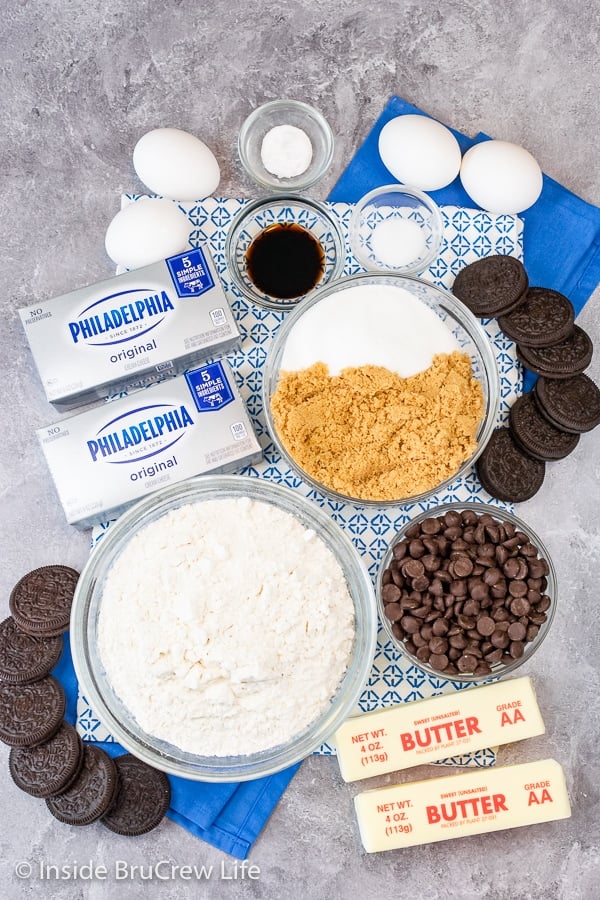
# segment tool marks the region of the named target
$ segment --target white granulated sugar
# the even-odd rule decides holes
[[[98,625],[98,650],[111,684],[142,729],[189,752],[207,756],[245,755],[286,742],[320,716],[327,708],[349,664],[354,638],[354,607],[341,567],[321,538],[292,515],[269,503],[245,498],[225,498],[187,504],[160,517],[133,536],[110,570],[104,587]]]
[[[291,329],[283,351],[280,368],[285,371],[300,371],[320,362],[327,364],[331,376],[337,376],[346,368],[370,365],[383,367],[406,378],[425,370],[432,365],[434,355],[459,351],[459,344],[450,329],[436,312],[405,288],[388,285],[364,284],[339,290],[322,299],[304,312]]]
[[[299,176],[307,170],[312,160],[313,150],[310,138],[302,129],[295,126],[285,124],[272,127],[265,135],[261,144],[261,160],[266,170],[278,178],[290,178]]]

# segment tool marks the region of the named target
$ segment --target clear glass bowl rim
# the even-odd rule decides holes
[[[316,184],[324,175],[332,163],[334,152],[334,141],[333,132],[328,122],[320,110],[303,101],[283,98],[265,102],[251,112],[244,121],[238,134],[238,154],[244,168],[254,181],[265,188],[279,191],[283,188],[292,191],[304,190]],[[310,165],[306,172],[292,178],[279,179],[267,172],[262,173],[254,168],[247,153],[247,143],[252,131],[264,116],[274,112],[284,112],[291,109],[298,111],[314,122],[322,133],[327,150],[319,166]]]
[[[124,748],[152,766],[188,779],[215,782],[233,782],[258,778],[277,772],[302,760],[329,739],[354,708],[370,672],[376,644],[377,626],[376,604],[372,580],[362,559],[348,536],[320,507],[289,487],[245,475],[202,475],[162,489],[133,505],[107,531],[92,552],[80,576],[73,601],[70,628],[73,663],[82,692],[106,728]],[[355,604],[356,628],[353,655],[338,692],[320,718],[288,743],[253,754],[233,757],[203,757],[181,751],[142,732],[133,720],[121,721],[115,707],[115,700],[100,663],[94,643],[94,625],[101,594],[101,580],[136,528],[141,528],[171,509],[199,500],[243,496],[271,503],[293,514],[308,527],[313,527],[333,552],[342,567]]]
[[[370,272],[379,272],[392,274],[415,275],[425,270],[436,258],[439,252],[443,233],[443,221],[440,209],[436,202],[424,192],[411,186],[398,183],[392,183],[375,188],[367,193],[356,202],[348,227],[350,244],[353,254],[359,263]],[[427,209],[431,215],[432,241],[432,246],[414,263],[398,267],[379,265],[368,258],[363,252],[357,237],[358,233],[360,220],[366,207],[374,200],[389,193],[404,195],[420,201]]]
[[[461,684],[477,684],[496,678],[510,675],[533,656],[546,637],[554,619],[558,597],[558,588],[556,571],[547,547],[539,536],[526,522],[510,511],[485,502],[468,501],[442,504],[423,511],[409,520],[390,540],[388,547],[379,567],[376,584],[376,595],[379,617],[385,633],[396,649],[418,669],[443,680]],[[546,591],[552,602],[548,612],[548,617],[534,640],[526,644],[523,656],[508,665],[499,666],[488,675],[480,676],[465,674],[454,674],[447,676],[424,663],[408,652],[400,641],[393,635],[391,622],[385,616],[382,598],[382,582],[383,574],[391,561],[394,547],[405,535],[406,531],[413,525],[431,517],[439,517],[450,511],[460,511],[471,510],[479,514],[487,513],[497,519],[510,522],[529,537],[549,566],[548,583]]]
[[[325,219],[330,229],[336,250],[336,261],[332,272],[323,289],[339,279],[345,263],[345,240],[341,226],[322,202],[290,193],[280,193],[251,201],[238,212],[231,223],[226,236],[225,253],[227,272],[237,288],[245,298],[260,306],[278,311],[285,311],[294,309],[313,296],[313,292],[323,288],[319,287],[300,298],[287,301],[264,297],[249,290],[239,274],[235,258],[235,249],[239,233],[247,220],[251,219],[260,210],[265,210],[274,205],[284,206],[289,205],[303,206]]]
[[[344,277],[330,282],[317,290],[294,309],[284,321],[270,346],[263,377],[263,407],[269,433],[280,455],[301,478],[317,492],[336,500],[370,508],[375,507],[405,506],[425,500],[454,482],[470,469],[482,452],[494,429],[500,401],[500,384],[497,364],[490,340],[480,324],[471,312],[447,290],[415,276],[402,275],[393,273],[377,273],[369,272]],[[277,433],[270,406],[270,398],[276,387],[280,358],[290,332],[301,315],[312,306],[331,293],[356,285],[374,283],[403,285],[407,282],[425,286],[440,295],[478,348],[488,384],[487,410],[475,453],[450,477],[431,490],[420,494],[388,501],[360,499],[345,495],[323,485],[303,470],[285,449]]]

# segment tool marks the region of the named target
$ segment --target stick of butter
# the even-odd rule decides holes
[[[520,677],[415,702],[400,705],[350,718],[337,731],[334,738],[342,777],[348,782],[435,761],[457,754],[462,754],[543,734],[545,729],[530,678]]]
[[[376,852],[567,818],[571,813],[563,770],[556,760],[545,760],[496,768],[478,769],[467,773],[371,790],[357,795],[354,800],[362,842],[367,853]]]

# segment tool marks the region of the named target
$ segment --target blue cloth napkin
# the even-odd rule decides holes
[[[561,292],[570,298],[578,315],[600,281],[600,209],[584,201],[549,177],[544,174],[542,193],[534,205],[519,215],[524,220],[524,262],[531,285],[548,287]],[[427,114],[398,96],[391,96],[363,144],[345,170],[327,199],[334,201],[356,202],[367,192],[376,187],[396,181],[381,161],[378,150],[378,136],[385,123],[396,116],[404,114]],[[466,193],[458,177],[451,184],[440,190],[428,192],[439,205],[449,204],[472,208],[476,206]],[[480,132],[473,139],[451,128],[456,137],[463,153],[477,143],[491,138]],[[533,373],[525,372],[524,388],[529,390],[535,379]]]
[[[246,858],[253,844],[300,764],[294,766],[270,776],[242,783],[217,783],[193,781],[174,776],[169,776],[171,787],[171,804],[167,816],[204,841],[241,860]],[[65,719],[75,726],[78,689],[77,680],[72,661],[69,638],[67,633],[61,657],[52,674],[62,683],[66,696],[66,708]],[[126,751],[116,742],[106,743],[97,742],[98,746],[115,758]]]

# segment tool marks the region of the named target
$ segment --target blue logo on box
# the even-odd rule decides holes
[[[214,287],[214,281],[205,256],[200,247],[172,257],[166,260],[174,286],[179,297],[197,297]]]
[[[201,412],[211,412],[222,408],[234,400],[234,396],[221,362],[216,362],[188,372],[185,376],[197,409]]]

